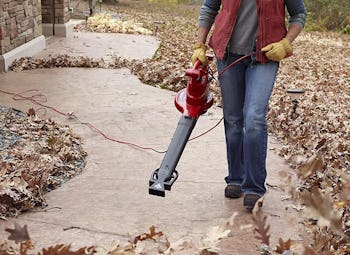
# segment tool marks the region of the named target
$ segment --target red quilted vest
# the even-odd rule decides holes
[[[287,32],[285,21],[285,0],[256,0],[258,17],[258,22],[256,60],[266,64],[268,60],[261,51],[261,48],[271,43],[276,42],[284,38]],[[230,39],[236,20],[241,0],[222,0],[222,8],[215,20],[215,28],[209,42],[210,47],[213,48],[215,54],[218,59],[223,59],[226,51],[226,48]]]

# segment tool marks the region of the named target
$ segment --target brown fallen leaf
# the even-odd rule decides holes
[[[57,245],[46,248],[44,248],[40,253],[39,251],[38,255],[91,255],[95,253],[95,248],[94,246],[88,247],[84,247],[79,249],[75,251],[72,251],[70,245],[58,244]]]
[[[305,247],[305,249],[302,255],[320,255],[316,253],[316,251],[309,247]]]
[[[122,245],[118,242],[113,244],[113,248],[112,246],[107,253],[107,255],[135,255],[135,248],[136,248],[134,244],[129,243]]]
[[[185,250],[190,250],[195,247],[194,246],[192,242],[192,240],[183,238],[174,242],[168,243],[167,242],[168,249],[163,253],[169,255],[173,253],[173,252]]]
[[[286,240],[288,241],[283,241],[283,239],[281,238],[279,238],[279,243],[276,248],[276,252],[279,254],[283,254],[286,251],[291,250],[291,248],[292,240],[290,239]]]
[[[309,158],[306,163],[299,167],[298,171],[299,173],[299,177],[303,177],[304,179],[310,176],[317,171],[319,171],[323,170],[325,163],[324,165],[324,161],[323,156],[321,151],[318,151],[318,153]]]
[[[318,187],[313,187],[310,192],[305,191],[300,194],[300,198],[306,207],[304,210],[304,214],[309,218],[316,219],[317,223],[320,227],[326,226],[331,228],[334,232],[340,235],[343,235],[342,226],[342,215],[341,211],[337,210],[334,208],[332,199],[329,194],[323,194]]]
[[[200,255],[218,255],[218,253],[216,252],[210,251],[206,249],[202,250],[199,254]]]
[[[200,249],[202,250],[206,250],[214,252],[216,252],[220,249],[216,246],[219,244],[219,241],[232,235],[232,231],[230,229],[226,229],[226,224],[222,225],[224,226],[218,226],[210,227],[207,232],[205,237],[201,240],[201,245]]]
[[[138,235],[133,239],[132,243],[135,244],[139,241],[144,241],[144,240],[157,238],[163,236],[163,232],[160,231],[158,232],[155,231],[155,226],[152,225],[150,228],[150,232],[149,233],[145,233]]]
[[[27,116],[35,116],[36,114],[35,110],[33,109],[35,108],[29,108],[27,112]]]
[[[10,233],[10,237],[9,235],[8,239],[11,240],[15,241],[15,243],[20,243],[24,242],[28,240],[30,240],[29,234],[27,228],[27,227],[25,224],[22,228],[16,221],[14,224],[14,229],[7,228],[4,230]]]
[[[267,216],[263,214],[261,209],[258,206],[257,210],[253,211],[253,219],[255,226],[255,232],[260,235],[256,236],[256,239],[260,240],[262,243],[268,246],[270,245],[270,235],[269,233],[270,225],[267,225],[266,220],[267,220]]]

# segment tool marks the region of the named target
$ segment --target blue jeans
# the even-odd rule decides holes
[[[257,194],[261,196],[265,194],[267,142],[268,135],[267,130],[266,115],[269,99],[271,95],[279,65],[277,62],[270,62],[263,64],[255,62],[254,57],[244,59],[233,66],[223,73],[219,78],[221,88],[225,131],[227,152],[228,170],[228,175],[225,179],[227,184],[238,184],[242,186],[242,190],[244,194]],[[228,65],[237,59],[242,56],[233,54],[223,60],[217,60],[217,65],[219,73]]]

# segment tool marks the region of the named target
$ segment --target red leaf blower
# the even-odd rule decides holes
[[[160,167],[153,172],[149,182],[149,194],[165,197],[165,190],[171,190],[171,187],[178,177],[178,173],[175,169],[191,134],[200,115],[206,112],[213,105],[213,97],[208,91],[209,78],[208,77],[208,66],[202,66],[200,61],[197,60],[192,69],[187,69],[185,73],[188,76],[187,87],[178,92],[175,98],[175,106],[182,114],[170,144],[167,150]],[[208,57],[208,60],[212,61],[213,57]]]

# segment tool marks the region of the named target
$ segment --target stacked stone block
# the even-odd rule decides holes
[[[70,19],[69,4],[69,0],[42,0],[42,15],[43,23],[53,24],[62,24],[67,23]],[[55,17],[55,19],[52,18]]]
[[[42,27],[41,4],[41,0],[0,0],[0,55],[4,54],[24,44],[41,35],[42,35]]]

